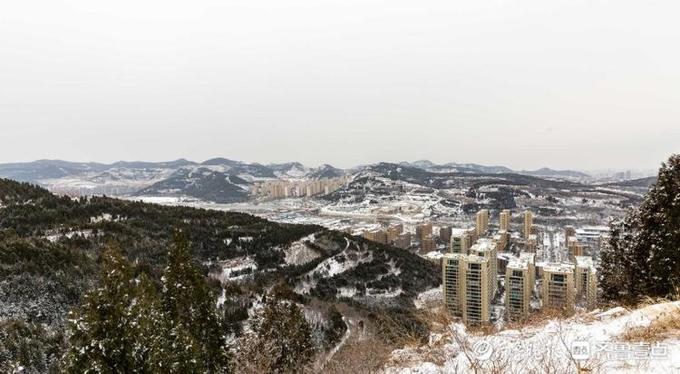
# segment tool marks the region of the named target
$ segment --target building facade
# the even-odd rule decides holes
[[[523,231],[524,237],[528,239],[531,234],[532,234],[533,220],[533,216],[532,212],[528,210],[524,212],[524,224]]]
[[[592,258],[588,256],[575,256],[575,263],[576,261],[575,272],[576,298],[577,301],[582,303],[589,309],[595,308],[597,304],[597,277],[596,270]]]
[[[436,250],[436,244],[434,236],[430,235],[428,235],[421,239],[421,247],[420,249],[423,254]]]
[[[531,273],[528,263],[520,259],[519,261],[513,261],[509,262],[506,268],[505,279],[505,296],[506,315],[509,321],[521,321],[526,319],[529,315],[532,290],[533,287]]]
[[[481,257],[486,259],[488,263],[487,270],[488,274],[486,278],[488,282],[489,296],[489,303],[491,303],[497,290],[497,273],[497,243],[491,239],[487,238],[480,238],[469,250],[469,254]]]
[[[426,236],[431,235],[432,235],[432,224],[428,222],[416,225],[416,236],[418,240],[423,240]]]
[[[462,317],[464,323],[472,325],[487,323],[490,321],[490,294],[488,278],[488,259],[473,255],[467,255],[456,253],[443,255],[443,280],[442,284],[445,306],[451,314]]]
[[[499,221],[499,231],[503,231],[508,232],[510,231],[511,211],[507,209],[505,209],[500,212]]]
[[[488,231],[489,217],[489,211],[486,209],[482,209],[477,213],[476,218],[476,224],[477,234],[478,236],[482,236]]]
[[[572,265],[560,264],[558,265],[547,265],[543,267],[543,272],[541,288],[541,295],[542,307],[562,310],[570,314],[574,312],[575,299],[574,268]]]
[[[469,249],[472,244],[472,238],[471,231],[474,231],[476,235],[476,229],[456,229],[452,231],[450,243],[450,252],[454,253],[458,253],[467,254]]]
[[[452,232],[452,228],[449,226],[441,226],[439,230],[439,236],[441,240],[445,243],[449,243],[451,240]]]

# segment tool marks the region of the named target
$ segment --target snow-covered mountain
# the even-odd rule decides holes
[[[251,182],[245,180],[234,174],[216,171],[208,167],[188,167],[177,170],[167,178],[141,190],[136,193],[137,196],[165,196],[190,197],[202,200],[220,203],[227,203],[243,201],[247,199]]]
[[[0,164],[0,177],[21,181],[30,182],[37,182],[41,180],[59,178],[90,172],[101,172],[107,169],[107,165],[96,163],[85,163],[71,162],[56,160],[39,160],[34,162],[22,163],[14,163]]]
[[[461,163],[451,162],[443,164],[437,164],[427,160],[420,160],[413,162],[401,162],[400,165],[415,167],[427,171],[448,173],[452,172],[469,173],[500,174],[504,174],[509,173],[536,176],[569,179],[582,179],[589,178],[589,175],[583,172],[571,170],[556,170],[546,167],[535,170],[514,170],[504,166],[488,166],[472,163]]]
[[[224,158],[213,158],[199,163],[183,159],[164,162],[122,161],[110,164],[69,162],[56,160],[42,160],[26,163],[0,164],[0,177],[36,183],[58,193],[124,195],[164,197],[187,197],[216,202],[241,202],[249,198],[248,190],[254,183],[279,180],[287,181],[316,180],[351,175],[356,182],[339,190],[336,196],[356,195],[357,190],[393,195],[413,188],[434,193],[455,188],[471,189],[483,185],[530,185],[535,184],[548,188],[570,188],[579,187],[574,182],[583,180],[588,175],[574,171],[559,171],[545,168],[534,171],[514,171],[504,166],[487,166],[471,163],[455,163],[437,164],[427,160],[411,162],[370,164],[350,170],[343,170],[327,164],[316,167],[309,167],[297,162],[268,164],[250,163]],[[505,193],[500,199],[505,201],[490,207],[512,207],[509,196]],[[454,201],[450,201],[447,206],[461,206]],[[360,186],[366,182],[372,187]],[[396,185],[387,189],[385,184]]]
[[[325,164],[317,168],[311,169],[306,173],[306,178],[310,179],[314,179],[335,178],[340,177],[346,174],[344,170],[336,168],[328,164]]]
[[[609,216],[639,202],[641,193],[617,188],[594,186],[556,178],[539,177],[513,173],[482,173],[466,171],[441,172],[424,170],[420,168],[403,164],[381,163],[365,167],[352,175],[351,179],[339,189],[324,197],[329,202],[323,212],[330,214],[396,215],[402,217],[417,214],[427,217],[454,217],[464,213],[471,214],[483,208],[492,210],[541,207],[540,214],[554,220],[566,220],[586,205],[593,220],[604,219]]]
[[[96,163],[83,163],[54,160],[44,160],[22,163],[0,164],[0,177],[37,184],[59,193],[125,195],[138,195],[161,194],[160,196],[186,196],[204,199],[210,197],[212,201],[220,202],[231,201],[244,201],[247,197],[247,187],[256,182],[272,180],[298,180],[332,178],[344,175],[345,171],[326,164],[316,168],[308,167],[298,162],[271,164],[248,163],[224,158],[214,158],[199,163],[182,159],[165,162],[121,161],[110,164]]]

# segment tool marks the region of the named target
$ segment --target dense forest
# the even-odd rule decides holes
[[[77,315],[96,326],[101,318],[92,309],[92,300],[109,295],[106,301],[127,312],[119,314],[127,324],[134,314],[155,315],[165,323],[164,330],[147,336],[131,330],[130,334],[165,343],[169,336],[194,342],[190,346],[201,347],[203,337],[178,335],[177,331],[192,331],[191,322],[182,321],[176,307],[169,307],[167,281],[174,266],[189,269],[182,272],[191,282],[191,294],[203,294],[195,305],[211,305],[211,311],[202,314],[218,332],[214,349],[225,349],[225,359],[199,371],[217,372],[238,369],[239,358],[254,354],[252,333],[262,329],[276,329],[266,317],[284,309],[296,331],[310,331],[302,336],[287,336],[306,354],[332,349],[346,328],[336,307],[341,302],[368,320],[387,315],[426,337],[425,329],[412,315],[412,297],[440,283],[437,267],[411,253],[312,225],[279,224],[246,214],[181,207],[163,206],[103,197],[72,198],[54,195],[33,185],[0,179],[0,372],[11,371],[21,367],[26,372],[82,371],[90,365],[102,365],[107,360],[84,362],[73,355],[75,347],[91,338],[72,323]],[[371,259],[347,272],[317,279],[314,287],[305,296],[292,291],[296,284],[318,274],[311,272],[326,259],[343,261],[358,255]],[[244,257],[254,260],[256,266],[236,282],[221,282],[208,275],[219,270],[220,261]],[[402,293],[387,305],[374,303],[364,293],[348,298],[339,297],[338,288],[348,284],[360,290],[402,289]],[[319,255],[307,264],[287,264],[284,249],[314,233],[315,241],[304,243]],[[277,361],[251,370],[289,371],[294,369],[289,362]],[[306,321],[301,312],[313,310],[322,314],[321,322]],[[126,356],[131,360],[145,359],[158,351],[136,351]],[[186,254],[181,265],[171,255],[180,246]],[[401,267],[402,277],[390,276],[388,264]],[[122,265],[124,276],[111,278],[111,268]],[[108,290],[120,288],[130,287],[123,295]],[[147,367],[144,372],[163,372],[159,367]],[[138,300],[145,300],[146,310],[140,313]],[[206,355],[205,349],[197,350],[186,354]],[[282,349],[280,354],[289,358],[295,356]],[[143,343],[124,340],[132,347]],[[156,362],[166,362],[162,353]],[[280,349],[291,342],[269,348]],[[306,360],[295,360],[302,365]]]

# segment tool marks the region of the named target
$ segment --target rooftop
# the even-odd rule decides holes
[[[508,263],[507,268],[510,269],[524,270],[528,269],[528,265],[527,261],[522,261],[524,260],[520,259],[515,258]]]
[[[531,252],[520,252],[519,258],[525,261],[535,262],[535,260],[536,254]]]
[[[576,264],[577,267],[587,267],[593,269],[595,268],[594,263],[592,257],[588,256],[575,256]]]
[[[471,248],[470,246],[470,251],[492,251],[496,249],[496,243],[493,239],[487,238],[481,238],[477,240],[477,241]]]
[[[556,273],[573,273],[574,271],[574,265],[570,264],[560,263],[548,263],[543,267],[543,271],[545,272]]]
[[[452,236],[461,236],[467,233],[470,229],[471,228],[452,228]]]
[[[487,262],[489,260],[483,257],[471,254],[452,253],[448,253],[441,256],[444,260],[448,259],[452,259],[463,260],[467,262],[474,262],[478,263]]]

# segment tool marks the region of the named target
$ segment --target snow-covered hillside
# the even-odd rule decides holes
[[[670,316],[677,318],[680,314],[680,301],[652,305],[631,311],[618,307],[603,312],[597,311],[581,314],[565,320],[552,320],[519,329],[510,329],[487,335],[469,332],[461,323],[452,323],[446,326],[441,325],[431,335],[427,345],[407,348],[394,351],[385,367],[385,373],[457,373],[474,372],[521,373],[536,372],[575,373],[578,367],[587,372],[602,373],[680,373],[680,331],[671,331],[656,341],[628,341],[622,336],[636,327],[644,327]]]

